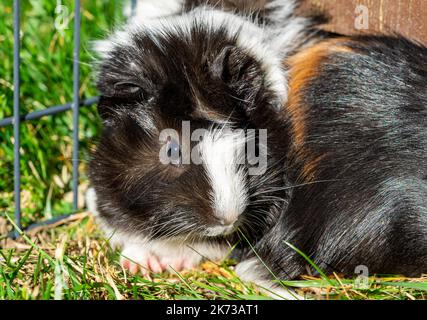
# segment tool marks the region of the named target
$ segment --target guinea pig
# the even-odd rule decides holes
[[[355,269],[364,266],[373,274],[400,274],[413,277],[427,271],[427,56],[427,48],[400,37],[342,37],[315,33],[313,19],[294,16],[295,1],[266,1],[266,9],[250,14],[245,9],[224,5],[220,8],[208,5],[178,6],[179,10],[151,13],[150,17],[136,17],[126,26],[96,47],[100,55],[98,84],[101,94],[98,110],[104,124],[101,138],[90,163],[89,174],[92,187],[91,195],[101,224],[113,244],[122,247],[122,265],[134,273],[162,272],[166,269],[178,271],[196,266],[204,259],[220,260],[232,251],[239,260],[236,271],[243,280],[252,281],[284,298],[299,298],[271,280],[294,279],[307,272],[308,264],[298,251],[302,251],[326,273],[354,274]]]
[[[288,182],[282,186],[288,189],[291,195],[277,222],[253,247],[257,254],[279,279],[293,279],[306,272],[307,262],[293,247],[303,252],[326,274],[338,273],[351,276],[362,267],[371,274],[395,274],[409,276],[419,276],[427,271],[427,47],[399,36],[366,36],[338,37],[321,40],[284,61],[289,69],[289,93],[288,100],[278,115],[287,125],[287,139],[290,143],[286,150],[285,175]],[[256,257],[250,251],[238,269],[239,274],[258,273],[257,278],[270,276]]]
[[[96,212],[100,223],[111,243],[122,248],[122,265],[133,273],[140,271],[146,276],[148,272],[177,271],[194,267],[204,259],[218,260],[227,256],[243,233],[248,241],[259,242],[277,222],[290,199],[290,192],[284,186],[286,181],[284,162],[289,142],[278,114],[287,100],[287,71],[283,64],[285,58],[310,42],[314,32],[315,19],[294,16],[296,1],[265,1],[264,10],[238,6],[245,2],[225,1],[223,6],[178,1],[181,9],[176,11],[176,6],[165,6],[163,11],[137,10],[137,15],[125,27],[95,45],[101,58],[98,65],[98,85],[101,95],[97,110],[103,122],[103,130],[89,167],[91,211]]]

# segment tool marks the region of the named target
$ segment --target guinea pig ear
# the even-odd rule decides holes
[[[210,68],[213,75],[214,76],[221,79],[240,94],[247,95],[250,91],[252,95],[254,89],[260,90],[258,89],[262,86],[263,80],[262,71],[259,63],[247,53],[235,46],[228,46],[223,48],[213,61]]]

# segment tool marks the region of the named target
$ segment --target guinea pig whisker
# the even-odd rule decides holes
[[[256,231],[257,227],[263,226],[265,225],[265,221],[258,217],[259,216],[254,215],[250,217],[252,218],[249,222],[249,218],[247,221],[248,223],[244,225],[246,225],[252,229],[252,231]],[[252,219],[255,218],[255,220]]]
[[[265,213],[269,214],[269,213],[263,210],[253,210],[249,215],[248,213],[247,218],[251,218],[251,220],[252,221],[248,221],[250,226],[253,222],[255,226],[258,221],[261,224],[259,225],[264,225],[265,223],[265,222],[258,214],[258,213],[265,214]],[[252,220],[253,218],[255,221]]]
[[[276,192],[281,191],[288,190],[292,189],[309,185],[317,184],[322,183],[333,182],[340,181],[342,180],[332,179],[330,180],[321,180],[310,182],[300,184],[289,186],[282,187],[272,188],[262,191],[261,191],[251,194],[251,197],[253,197],[268,193]]]
[[[178,212],[173,213],[175,214],[174,219],[155,224],[150,228],[154,231],[152,236],[161,235],[160,238],[168,238],[187,233],[186,237],[197,229],[197,225],[195,223],[189,222],[186,216],[185,212]],[[187,219],[186,223],[176,223],[181,219]],[[161,234],[164,230],[167,230],[166,234]],[[168,230],[167,229],[170,227],[170,229]]]
[[[170,232],[162,236],[162,238],[169,239],[177,236],[186,233],[188,237],[188,234],[190,234],[186,232],[192,231],[193,230],[189,228],[182,225],[177,225],[172,229],[171,228]]]
[[[267,193],[263,193],[259,195],[259,199],[255,199],[252,201],[265,200],[276,200],[274,199],[281,201],[285,200],[282,196],[276,195],[277,191],[275,192],[271,192],[271,194]]]
[[[186,235],[182,242],[183,243],[185,244],[186,243],[190,242],[191,237],[193,237],[195,232],[198,232],[194,230],[198,230],[197,226],[195,224],[193,225],[192,226],[190,230],[190,227],[188,228],[190,232]]]
[[[286,199],[281,198],[277,197],[271,197],[267,199],[262,199],[253,201],[251,204],[255,205],[268,203],[271,204],[271,203],[276,201],[279,202],[287,203],[290,202]]]
[[[167,221],[162,223],[154,225],[152,228],[152,229],[156,229],[155,232],[155,234],[160,234],[167,228],[172,225],[173,225],[171,221]],[[170,229],[168,232],[172,232]],[[174,228],[177,228],[176,225]],[[175,229],[171,229],[173,230]]]
[[[230,97],[241,102],[248,103],[254,104],[253,103],[253,102],[248,100],[242,99],[231,94],[229,94]]]
[[[226,120],[220,122],[221,126],[218,128],[218,132],[216,132],[216,136],[218,137],[222,135],[223,131],[229,126],[233,124],[233,121],[230,121],[231,118],[235,110],[235,107],[233,107],[233,108],[229,114]]]
[[[252,211],[255,213],[259,213],[264,214],[268,216],[271,216],[272,214],[272,212],[270,211],[265,210],[260,208],[257,209]],[[254,216],[253,214],[252,216]],[[257,216],[258,218],[258,215]]]

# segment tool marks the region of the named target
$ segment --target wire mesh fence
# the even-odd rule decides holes
[[[20,101],[20,71],[21,67],[20,54],[20,40],[21,0],[13,0],[13,33],[14,37],[13,54],[13,116],[0,119],[0,127],[13,126],[14,148],[13,174],[14,180],[14,217],[16,226],[22,230],[21,215],[21,169],[20,165],[21,131],[21,122],[28,121],[36,121],[41,118],[46,116],[50,116],[72,110],[72,142],[73,146],[72,151],[72,191],[73,195],[72,200],[72,212],[47,220],[33,223],[25,229],[30,230],[38,226],[51,224],[61,220],[73,214],[78,211],[79,163],[79,108],[95,104],[98,102],[98,97],[94,97],[83,100],[80,99],[79,91],[80,89],[80,67],[79,60],[80,56],[81,12],[81,0],[74,0],[73,48],[73,56],[72,60],[73,68],[73,97],[72,101],[65,104],[48,107],[46,109],[25,114],[21,114]],[[137,0],[131,0],[131,15],[135,14],[136,4]],[[18,230],[11,232],[11,236],[15,238],[19,236]]]

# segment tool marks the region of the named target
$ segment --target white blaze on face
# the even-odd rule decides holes
[[[248,197],[244,167],[238,164],[244,164],[245,156],[245,135],[243,130],[230,131],[225,129],[223,130],[211,130],[203,136],[203,140],[199,145],[203,165],[206,171],[212,187],[212,195],[211,199],[215,214],[218,219],[222,220],[225,226],[229,225],[236,221],[240,214],[245,210]]]
[[[176,14],[181,12],[184,4],[184,0],[137,0],[136,4],[135,17],[132,17],[137,21],[143,21],[147,19],[154,19],[167,16],[169,15]],[[127,1],[129,2],[124,9],[125,16],[130,17],[132,12],[131,11],[131,1]]]

